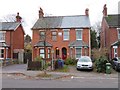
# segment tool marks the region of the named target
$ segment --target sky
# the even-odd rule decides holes
[[[119,0],[0,0],[0,20],[3,21],[4,21],[4,17],[10,14],[17,14],[18,11],[20,15],[23,18],[25,23],[24,22],[23,27],[25,31],[25,33],[30,35],[31,36],[32,36],[32,32],[31,29],[35,23],[38,18],[38,13],[40,6],[43,9],[45,16],[58,16],[75,15],[85,15],[85,9],[88,8],[89,8],[89,13],[90,21],[92,26],[96,24],[96,23],[101,21],[102,19],[103,14],[102,13],[104,4],[107,4],[108,12],[108,14],[118,14],[118,4]]]

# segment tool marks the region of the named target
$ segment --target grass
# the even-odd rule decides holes
[[[67,65],[64,65],[63,68],[56,69],[55,71],[60,72],[69,72],[69,69]]]
[[[45,73],[41,73],[35,76],[38,77],[52,77],[52,75],[50,74]]]

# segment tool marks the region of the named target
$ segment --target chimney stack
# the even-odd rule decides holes
[[[88,16],[89,16],[89,9],[87,7],[85,10],[85,15]]]
[[[19,16],[19,12],[18,11],[16,18],[16,22],[21,22],[22,18]]]
[[[42,18],[44,15],[43,10],[40,6],[39,14],[39,18]]]
[[[103,8],[103,16],[107,16],[107,10],[106,3]]]

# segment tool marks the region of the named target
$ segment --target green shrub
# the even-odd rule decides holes
[[[71,59],[73,58],[68,58],[65,60],[65,64],[68,65],[75,65],[77,60],[75,58]]]
[[[55,70],[55,71],[60,72],[69,72],[69,69],[67,65],[64,65],[63,67]]]
[[[100,56],[95,62],[95,67],[97,72],[105,72],[106,68],[106,64],[108,61],[106,57],[104,56]]]
[[[43,60],[42,57],[38,56],[35,58],[35,61],[40,61],[41,62]]]

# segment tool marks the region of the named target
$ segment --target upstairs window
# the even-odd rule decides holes
[[[45,32],[44,31],[40,31],[40,40],[44,40],[45,38]]]
[[[53,41],[57,41],[57,32],[53,31],[52,34],[52,39]]]
[[[67,30],[64,30],[63,35],[63,40],[69,40],[69,30],[65,29]]]
[[[118,39],[120,39],[120,29],[118,29]]]
[[[81,29],[77,29],[76,32],[76,40],[82,40],[82,30]]]
[[[0,42],[5,42],[5,32],[1,31],[0,32]]]

